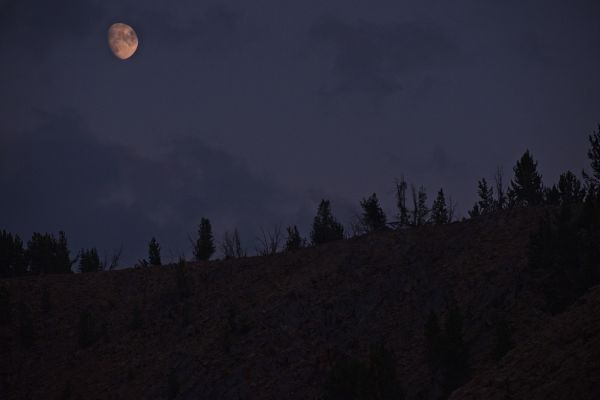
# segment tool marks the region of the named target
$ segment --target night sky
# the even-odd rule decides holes
[[[514,162],[529,147],[547,184],[568,168],[578,173],[586,166],[587,137],[600,121],[600,4],[599,0],[549,1],[357,1],[345,0],[315,1],[249,0],[212,3],[194,0],[162,1],[0,0],[0,227],[19,234],[27,241],[33,231],[66,231],[73,252],[90,245],[109,251],[123,243],[125,264],[147,256],[147,242],[155,235],[161,244],[164,260],[192,254],[187,236],[194,236],[201,216],[210,217],[218,241],[225,230],[239,228],[244,246],[252,253],[260,226],[297,224],[306,236],[320,198],[330,198],[335,215],[348,227],[361,199],[376,191],[389,215],[394,213],[394,178],[404,175],[408,181],[426,187],[431,200],[441,185],[457,204],[462,216],[475,200],[477,178],[491,178],[497,166],[503,166],[506,182],[510,179]],[[129,23],[141,39],[137,54],[123,62],[112,55],[107,43],[107,29],[114,22]]]

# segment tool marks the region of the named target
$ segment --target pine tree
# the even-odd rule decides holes
[[[468,211],[469,217],[471,218],[475,218],[481,216],[481,212],[478,204],[475,204],[472,209],[473,210]]]
[[[449,214],[446,202],[444,193],[441,187],[437,195],[437,196],[432,205],[431,214],[431,223],[438,225],[442,224],[446,224],[450,222]]]
[[[396,182],[396,197],[398,212],[398,227],[410,225],[409,212],[406,203],[406,199],[407,183],[402,176],[401,179]]]
[[[575,204],[583,202],[585,196],[585,192],[579,180],[572,172],[568,171],[560,175],[558,184],[558,188],[559,202],[566,205],[571,204]]]
[[[298,229],[296,225],[287,227],[287,237],[285,247],[285,251],[292,251],[298,249],[302,247],[303,241],[301,237]]]
[[[46,234],[34,233],[31,239],[28,243],[27,250],[27,255],[30,265],[30,271],[33,273],[68,273],[72,272],[71,267],[77,261],[70,259],[70,253],[68,249],[67,242],[65,234],[61,230],[58,241],[52,234]]]
[[[420,226],[425,224],[427,220],[427,216],[430,211],[426,205],[427,199],[427,195],[424,187],[420,185],[418,192],[415,191],[414,185],[411,185],[412,196],[413,200],[413,226]]]
[[[598,126],[598,130],[589,136],[590,147],[587,154],[590,160],[592,169],[592,176],[591,181],[596,187],[600,185],[600,123]]]
[[[549,187],[544,188],[543,192],[544,204],[551,205],[559,205],[561,201],[559,189],[557,188],[556,184],[553,184],[552,187],[547,188]]]
[[[149,264],[158,266],[162,265],[160,250],[160,246],[155,237],[152,237],[151,241],[149,243]]]
[[[332,214],[329,200],[322,199],[318,208],[317,215],[314,217],[311,235],[312,244],[317,245],[336,240],[343,239],[344,235],[344,228],[335,218]]]
[[[204,261],[209,260],[214,253],[216,249],[215,248],[211,224],[208,218],[202,218],[199,227],[198,234],[198,238],[195,245],[194,250],[194,255],[197,261]]]
[[[56,245],[56,257],[55,272],[60,273],[71,273],[72,271],[71,267],[77,260],[71,260],[66,237],[65,232],[60,231],[58,241]]]
[[[496,195],[495,208],[499,210],[505,208],[507,201],[506,197],[504,193],[503,178],[503,172],[501,167],[498,167],[494,176],[494,179],[496,191]]]
[[[518,160],[513,170],[515,175],[513,180],[510,183],[510,187],[508,192],[509,200],[511,206],[523,207],[534,206],[541,204],[543,199],[543,192],[542,179],[537,170],[537,163],[527,149],[519,161]]]
[[[493,189],[488,184],[485,178],[478,181],[478,195],[479,197],[478,206],[480,214],[483,215],[488,214],[494,211],[494,198]]]
[[[370,232],[384,230],[386,227],[386,218],[385,214],[379,204],[379,202],[375,193],[374,192],[371,196],[361,201],[360,204],[363,210],[361,222],[367,232]]]
[[[3,229],[0,233],[0,277],[24,275],[27,271],[27,262],[22,240],[20,239],[18,235],[13,235]]]
[[[90,249],[82,249],[80,253],[79,260],[79,271],[83,273],[96,272],[101,270],[101,265],[98,253],[96,248],[92,248]]]

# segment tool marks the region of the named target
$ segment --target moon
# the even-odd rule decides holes
[[[129,58],[136,52],[138,45],[138,39],[137,35],[132,27],[123,23],[115,23],[108,29],[108,40],[109,46],[113,54],[118,58],[122,60],[125,60]]]

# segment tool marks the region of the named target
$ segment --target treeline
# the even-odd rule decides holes
[[[270,255],[283,251],[293,251],[309,245],[315,246],[352,236],[389,229],[401,229],[431,224],[437,225],[451,223],[456,219],[455,212],[456,204],[446,194],[442,187],[438,190],[433,201],[429,204],[426,188],[407,183],[406,178],[402,177],[395,182],[395,196],[396,214],[390,218],[385,214],[375,193],[359,201],[361,213],[350,223],[350,232],[334,216],[331,203],[328,199],[321,199],[308,238],[303,238],[295,225],[286,227],[285,232],[277,225],[267,230],[261,228],[254,251],[258,255]],[[569,170],[561,174],[557,184],[545,186],[533,155],[527,150],[513,167],[514,176],[505,188],[502,169],[498,168],[491,183],[484,177],[477,182],[478,200],[468,212],[469,217],[474,218],[508,208],[552,205],[569,207],[584,204],[597,204],[600,176],[600,126],[598,131],[589,136],[590,146],[588,153],[591,162],[592,174],[582,173],[582,180]],[[34,233],[26,247],[18,236],[5,231],[0,231],[0,276],[12,276],[43,273],[69,273],[78,262],[78,271],[87,272],[111,269],[117,265],[121,251],[101,261],[97,248],[83,249],[71,259],[64,232],[60,232],[57,238],[50,234]],[[210,260],[218,249],[213,235],[211,221],[207,218],[201,218],[196,238],[191,240],[195,261]],[[248,251],[242,244],[238,229],[225,232],[219,244],[224,259],[245,257]],[[148,244],[148,257],[138,261],[137,266],[162,265],[161,250],[158,240],[153,237]]]

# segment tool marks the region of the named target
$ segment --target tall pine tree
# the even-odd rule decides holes
[[[524,207],[540,205],[543,200],[543,193],[542,178],[537,169],[537,163],[533,158],[528,149],[517,162],[514,168],[514,178],[510,183],[508,194],[509,200],[511,206]]]
[[[446,224],[450,222],[449,214],[446,202],[444,193],[442,187],[438,192],[437,196],[432,205],[431,214],[431,223],[438,225],[442,224]]]
[[[381,207],[375,193],[374,192],[371,196],[361,201],[360,204],[363,210],[361,221],[363,225],[367,232],[371,232],[375,231],[384,230],[386,227],[386,216]]]
[[[317,215],[314,217],[311,235],[312,244],[317,245],[336,240],[343,239],[344,235],[344,228],[335,218],[332,214],[329,200],[322,199],[318,208]]]
[[[198,233],[198,238],[195,244],[194,249],[194,255],[197,261],[204,261],[209,260],[215,251],[214,238],[213,239],[212,229],[210,221],[206,218],[202,218],[199,226]]]
[[[154,265],[158,266],[162,265],[160,250],[160,246],[155,237],[152,237],[151,241],[149,243],[149,264]]]
[[[85,249],[81,250],[79,258],[79,271],[83,273],[96,272],[101,270],[101,265],[98,253],[96,248],[92,248],[90,249]]]
[[[407,183],[403,176],[396,183],[396,202],[398,210],[398,227],[410,225],[410,221],[408,208],[406,203],[407,201]]]

